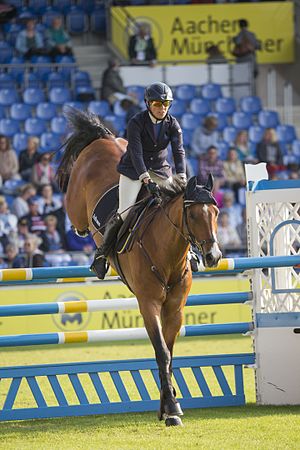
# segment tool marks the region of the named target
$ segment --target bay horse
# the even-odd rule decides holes
[[[163,203],[154,207],[152,221],[141,222],[131,250],[118,256],[120,266],[129,286],[137,298],[146,329],[154,349],[161,382],[159,420],[165,420],[166,425],[182,425],[180,417],[182,412],[171,382],[173,346],[183,321],[183,310],[192,282],[191,268],[187,256],[191,242],[201,250],[204,265],[210,267],[216,266],[221,257],[216,237],[218,209],[211,192],[212,186],[212,176],[208,181],[206,186],[197,186],[196,176],[186,184],[176,178],[162,189]],[[57,170],[57,180],[60,187],[66,193],[65,200],[66,210],[71,222],[80,235],[88,230],[92,233],[97,246],[101,245],[102,237],[92,224],[92,213],[99,199],[109,188],[118,183],[119,176],[116,167],[122,155],[126,150],[127,140],[116,137],[102,124],[98,116],[71,108],[65,111],[72,133],[66,141],[63,155]],[[110,262],[114,268],[113,258]]]

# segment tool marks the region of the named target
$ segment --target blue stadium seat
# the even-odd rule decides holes
[[[222,92],[221,87],[219,84],[211,83],[207,83],[202,86],[201,93],[203,98],[210,101],[214,101],[221,97],[222,97]]]
[[[1,105],[0,106],[0,119],[5,118],[6,116],[5,107]]]
[[[62,142],[61,141],[61,135],[51,132],[44,132],[40,137],[40,151],[42,152],[53,151],[58,150],[61,146]]]
[[[19,83],[22,78],[24,71],[24,58],[20,56],[14,56],[10,61],[10,62],[7,69],[8,73],[12,75],[15,80]]]
[[[16,89],[15,88],[11,88],[9,89],[0,89],[0,105],[6,107],[10,106],[14,103],[18,102],[19,98],[19,96]]]
[[[180,119],[182,116],[186,111],[186,103],[182,100],[178,99],[174,99],[171,106],[170,111],[170,113],[178,119]]]
[[[11,74],[7,73],[0,73],[0,89],[10,89],[15,87],[15,82],[14,78]],[[1,52],[1,48],[0,50]]]
[[[43,120],[49,121],[54,117],[56,116],[57,112],[56,104],[55,106],[53,103],[47,102],[41,102],[36,105],[36,117]]]
[[[0,41],[0,64],[5,64],[9,63],[12,58],[14,54],[14,52],[13,48],[8,42],[4,41]]]
[[[49,90],[55,87],[66,87],[66,80],[62,73],[60,72],[50,72],[47,76],[46,81],[46,85],[48,90]]]
[[[110,115],[106,115],[103,120],[104,120],[107,127],[110,128],[110,125],[114,130],[111,131],[116,131],[117,134],[123,136],[125,129],[125,119],[122,117],[116,116],[113,114],[108,114]]]
[[[19,77],[18,81],[22,86],[23,89],[30,87],[35,88],[39,88],[43,85],[42,84],[41,80],[38,74],[33,72],[25,72]]]
[[[10,118],[21,121],[24,121],[32,116],[31,106],[27,104],[23,103],[15,103],[11,105],[10,110]]]
[[[299,164],[300,162],[300,140],[297,139],[293,141],[292,146],[292,152],[295,156],[299,158]]]
[[[39,136],[43,133],[47,131],[47,126],[45,121],[36,117],[32,118],[29,118],[25,120],[24,125],[24,129],[25,133],[31,136]]]
[[[59,11],[64,15],[66,15],[70,10],[74,3],[73,0],[52,0],[52,4],[53,8]]]
[[[283,144],[291,144],[296,138],[296,134],[294,126],[288,125],[278,125],[276,129],[277,137],[279,142]]]
[[[232,116],[232,122],[233,126],[237,128],[239,130],[247,130],[252,124],[251,115],[247,113],[241,112],[234,112]]]
[[[184,113],[182,117],[181,118],[180,122],[183,129],[192,130],[196,130],[194,129],[201,125],[201,117],[192,113]]]
[[[15,47],[16,41],[17,36],[19,33],[23,28],[23,26],[22,25],[18,23],[9,22],[2,25],[5,31],[5,41],[13,47]]]
[[[182,128],[183,142],[184,146],[188,148],[191,146],[192,139],[194,131],[193,129],[186,129]]]
[[[85,105],[82,102],[78,101],[68,101],[70,102],[65,102],[63,105],[63,110],[70,108],[74,108],[82,111],[83,110],[85,109]]]
[[[88,106],[88,110],[92,113],[93,113],[101,117],[103,117],[108,115],[111,113],[110,106],[108,102],[104,100],[99,100],[101,101],[93,101],[89,102]]]
[[[258,117],[258,124],[263,127],[268,128],[276,128],[279,123],[280,123],[279,119],[278,114],[276,111],[268,110],[263,110],[259,112]]]
[[[92,84],[89,72],[81,70],[76,70],[72,73],[72,77],[71,78],[73,83],[75,87],[80,86],[91,86]]]
[[[217,143],[217,147],[219,155],[219,158],[222,160],[226,160],[228,152],[230,146],[229,145],[226,141],[218,141]]]
[[[230,115],[232,115],[236,110],[236,104],[234,98],[230,97],[226,97],[222,98],[219,98],[217,99],[215,104],[216,112],[223,114]]]
[[[113,111],[114,115],[118,116],[125,117],[127,113],[122,107],[121,105],[121,101],[117,100],[114,104],[113,107]]]
[[[229,126],[228,125],[227,121],[227,117],[225,114],[217,113],[210,113],[209,116],[216,117],[217,121],[217,131],[223,131],[225,127]]]
[[[12,142],[12,146],[14,150],[18,153],[19,153],[27,148],[28,139],[28,135],[27,134],[22,132],[17,132],[19,133],[14,134]]]
[[[232,126],[229,126],[224,128],[222,133],[223,139],[226,142],[231,145],[234,144],[238,132],[236,128]]]
[[[126,90],[128,95],[132,95],[136,98],[139,103],[144,101],[144,93],[145,89],[143,86],[137,85],[129,85],[131,86],[127,86]]]
[[[64,103],[72,100],[72,98],[71,91],[67,88],[66,88],[57,87],[55,88],[50,89],[48,93],[49,101],[56,105],[60,105],[64,104]]]
[[[262,127],[258,125],[253,125],[255,126],[251,126],[248,131],[248,135],[249,139],[251,142],[256,144],[262,141],[264,135],[265,129]]]
[[[75,57],[71,55],[57,55],[55,58],[55,62],[59,64],[74,64],[76,61]]]
[[[182,84],[177,86],[176,85],[174,95],[175,93],[175,98],[181,100],[185,101],[187,103],[189,102],[196,97],[196,88],[194,85],[186,84]]]
[[[256,96],[245,96],[240,99],[240,107],[241,111],[250,114],[258,114],[262,108],[262,104],[260,98]]]
[[[36,55],[31,57],[31,62],[34,66],[33,68],[33,72],[37,75],[39,79],[45,81],[48,77],[49,75],[52,71],[51,64],[52,62],[50,57],[45,55]]]
[[[75,100],[84,102],[88,102],[94,100],[96,97],[96,93],[94,88],[92,87],[94,86],[90,86],[84,85],[86,86],[81,85],[83,86],[76,86],[74,90],[75,92]]]
[[[209,101],[205,99],[201,98],[195,98],[191,100],[190,105],[190,112],[194,113],[195,114],[202,115],[204,116],[210,113],[211,109]]]
[[[88,30],[89,23],[88,22],[88,16],[83,9],[75,7],[74,7],[67,13],[66,18],[66,27],[68,32],[72,35],[79,35],[87,32]]]
[[[43,13],[42,18],[42,22],[47,28],[51,26],[52,24],[53,18],[58,16],[63,17],[63,16],[60,11],[50,6],[51,7],[47,7],[46,11]]]
[[[67,134],[68,129],[67,125],[67,121],[65,117],[63,116],[55,116],[51,121],[51,131],[56,134],[60,135],[64,135]]]
[[[93,33],[102,35],[106,33],[107,24],[106,23],[107,18],[106,17],[106,13],[104,5],[100,5],[96,7],[91,11],[90,16],[90,31]]]
[[[95,0],[77,0],[76,5],[85,11],[85,13],[89,14],[97,7],[97,3]],[[98,2],[101,5],[102,2]]]
[[[1,134],[7,137],[12,137],[17,133],[20,131],[20,125],[19,121],[14,119],[8,118],[4,118],[0,120],[0,136]]]
[[[30,9],[36,14],[40,16],[40,15],[44,14],[47,8],[48,4],[48,0],[28,0],[27,4]]]
[[[27,104],[33,106],[37,105],[37,104],[45,101],[45,96],[44,91],[40,88],[26,88],[23,92],[23,102]]]

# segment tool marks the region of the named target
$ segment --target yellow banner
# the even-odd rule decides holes
[[[138,310],[107,311],[45,315],[0,318],[0,335],[55,332],[60,331],[80,331],[84,330],[122,328],[143,327],[143,320]],[[112,283],[82,283],[45,286],[18,287],[9,288],[2,287],[0,291],[0,305],[58,302],[71,302],[83,300],[123,298],[132,296],[129,290],[121,283],[116,282]],[[238,321],[251,321],[251,315],[249,305],[214,305],[207,306],[186,307],[184,311],[184,323],[188,325],[231,322]],[[250,291],[248,278],[232,277],[225,277],[216,279],[204,278],[193,281],[191,294],[225,292]]]
[[[233,59],[231,52],[233,47],[232,38],[239,33],[238,20],[246,18],[249,23],[249,31],[253,31],[261,42],[262,50],[257,52],[258,63],[289,63],[294,61],[294,35],[293,2],[262,2],[262,3],[198,5],[127,7],[126,11],[138,22],[146,22],[150,24],[154,40],[158,53],[158,61],[170,62],[198,61],[207,59],[206,49],[213,44],[218,45],[225,57]],[[116,7],[111,10],[112,18],[112,35],[113,43],[124,57],[128,57],[126,44],[127,28],[121,29],[122,8]]]

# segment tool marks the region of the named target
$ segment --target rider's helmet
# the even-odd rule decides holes
[[[162,82],[157,82],[152,84],[145,89],[145,94],[144,98],[147,105],[149,101],[163,101],[167,100],[172,101],[173,99],[173,94],[171,88],[166,84]]]

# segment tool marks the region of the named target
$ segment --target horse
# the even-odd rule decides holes
[[[192,276],[188,253],[191,242],[201,251],[204,265],[208,267],[215,267],[222,256],[216,239],[218,209],[212,194],[212,177],[210,176],[205,186],[198,186],[195,176],[186,183],[174,177],[173,181],[161,188],[163,202],[153,207],[150,214],[140,224],[130,251],[118,255],[119,266],[128,285],[137,298],[139,307],[148,335],[153,346],[158,367],[161,386],[160,391],[160,406],[158,414],[159,419],[165,421],[166,426],[183,424],[179,416],[183,414],[172,383],[172,367],[173,347],[183,321],[183,311],[192,281]],[[102,241],[102,236],[92,223],[92,213],[99,199],[109,189],[118,183],[119,175],[116,167],[122,155],[126,150],[127,142],[124,138],[115,137],[96,115],[70,108],[65,114],[72,131],[65,143],[64,151],[57,169],[57,182],[65,194],[65,205],[67,213],[74,228],[81,235],[90,230],[98,247]],[[114,259],[110,256],[110,264],[114,267]]]

